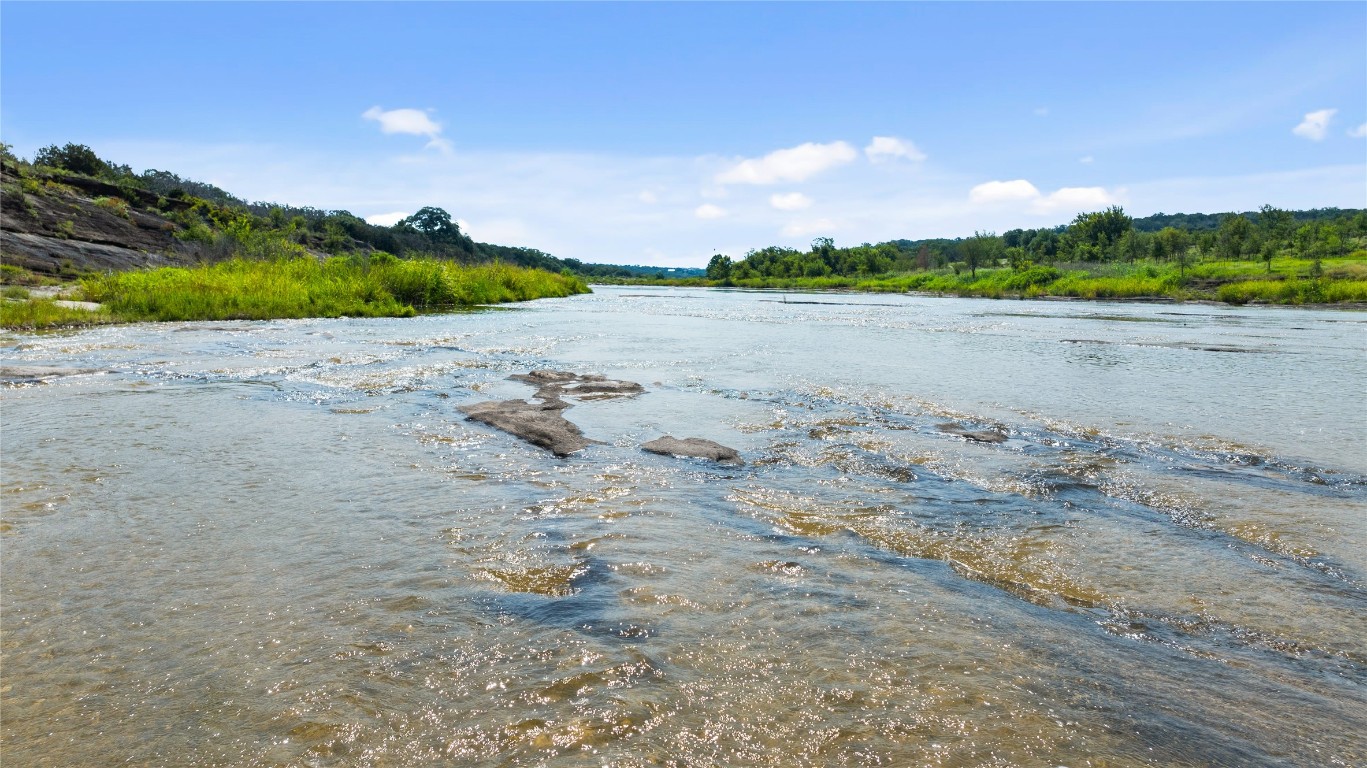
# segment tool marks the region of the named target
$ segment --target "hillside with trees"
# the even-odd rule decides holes
[[[106,161],[85,145],[70,144],[40,148],[30,163],[15,156],[7,146],[0,145],[0,230],[7,264],[43,274],[73,276],[87,272],[220,261],[238,255],[253,255],[253,242],[275,239],[295,244],[319,257],[382,252],[401,258],[428,257],[466,264],[496,262],[556,272],[614,266],[566,262],[536,249],[477,242],[464,232],[449,212],[434,206],[425,207],[391,226],[374,225],[349,212],[269,202],[249,202],[214,185],[189,179],[170,171],[153,169],[136,172],[127,165]]]

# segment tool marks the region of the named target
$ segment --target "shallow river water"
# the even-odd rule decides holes
[[[160,324],[2,337],[2,364],[95,370],[0,386],[0,733],[4,765],[918,766],[1367,765],[1367,313],[1283,309],[601,288],[591,295],[478,313],[401,319]],[[563,459],[461,416],[460,405],[532,396],[532,387],[506,378],[539,368],[601,374],[645,385],[637,398],[576,402],[563,414],[599,443]],[[644,453],[638,446],[662,435],[709,438],[740,450],[740,468]],[[970,442],[940,426],[1005,432],[1002,444]]]

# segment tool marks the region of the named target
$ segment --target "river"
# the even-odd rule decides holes
[[[0,390],[0,701],[5,765],[938,766],[1367,765],[1367,313],[1341,311],[599,287],[590,295],[472,313],[400,319],[148,324],[2,337],[2,364],[87,370],[77,375],[11,379]],[[644,385],[638,397],[577,401],[563,413],[597,443],[564,459],[460,415],[459,406],[533,394],[508,376],[540,369],[602,374]],[[711,439],[740,450],[743,467],[643,453],[640,444],[666,434]],[[1006,435],[995,445],[942,431],[943,424]]]

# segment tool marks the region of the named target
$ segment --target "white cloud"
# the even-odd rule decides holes
[[[658,199],[654,192],[647,190],[643,190],[636,196],[640,201],[647,204],[654,204],[658,202]]]
[[[1314,141],[1320,141],[1324,139],[1327,133],[1329,123],[1338,110],[1334,109],[1324,109],[1306,114],[1302,122],[1292,129],[1292,134]]]
[[[807,208],[812,205],[812,199],[805,195],[799,192],[784,194],[775,194],[770,197],[770,203],[773,208],[780,210],[799,210]]]
[[[1042,196],[1037,188],[1027,180],[1020,179],[1009,181],[992,181],[977,185],[970,190],[969,196],[971,201],[975,203],[992,203],[1038,199]]]
[[[918,162],[926,159],[926,155],[922,152],[910,141],[894,137],[875,136],[869,145],[865,147],[864,151],[869,160],[875,163],[886,162],[900,158]]]
[[[411,214],[401,211],[399,212],[381,213],[365,217],[366,222],[373,225],[387,227],[392,226],[402,219],[406,218]]]
[[[799,182],[828,169],[851,162],[857,157],[856,151],[843,140],[827,144],[821,144],[808,142],[792,148],[777,150],[762,157],[742,160],[716,176],[717,184],[753,184],[764,185],[782,182]]]
[[[694,214],[697,218],[707,220],[713,220],[723,218],[728,215],[726,210],[718,206],[709,203],[701,205],[695,209]]]
[[[813,235],[821,235],[828,236],[838,229],[837,223],[828,218],[817,218],[817,219],[792,222],[783,228],[781,234],[787,237],[805,237]]]
[[[381,131],[386,134],[401,134],[423,136],[430,138],[426,148],[434,148],[445,153],[450,153],[452,149],[451,142],[441,136],[442,126],[434,120],[424,111],[406,108],[385,111],[376,105],[363,113],[362,118],[379,122]]]
[[[1353,138],[1362,138],[1367,137],[1367,122],[1366,122],[1348,131],[1348,135]]]
[[[1079,163],[1089,165],[1094,163],[1094,157],[1090,155],[1079,158]]]
[[[1028,203],[1031,212],[1040,214],[1077,212],[1084,210],[1092,210],[1117,203],[1119,198],[1117,194],[1111,192],[1102,187],[1063,187],[1046,196],[1027,180],[1020,179],[1009,181],[992,181],[977,185],[970,190],[969,198],[972,203],[983,205],[1020,203]]]
[[[1040,117],[1046,117],[1049,113],[1049,107],[1038,107],[1033,110],[1033,115]]]
[[[1099,209],[1117,203],[1118,199],[1116,195],[1101,187],[1064,187],[1033,203],[1033,208],[1038,213],[1052,213],[1056,212],[1068,214]]]

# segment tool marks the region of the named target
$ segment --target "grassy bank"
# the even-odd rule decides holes
[[[1238,304],[1254,303],[1297,304],[1367,303],[1367,258],[1357,256],[1316,262],[1308,259],[1274,258],[1270,273],[1264,263],[1243,261],[1213,261],[1181,266],[1167,262],[1151,262],[1074,265],[1034,265],[1023,268],[978,269],[976,276],[965,270],[944,269],[861,277],[759,278],[726,281],[686,280],[659,281],[643,280],[631,282],[691,286],[729,286],[758,289],[816,290],[849,290],[892,293],[914,292],[971,297],[1006,298],[1068,297],[1090,299],[1128,299],[1207,300]]]
[[[468,266],[432,259],[397,259],[384,253],[371,256],[336,257],[321,261],[310,256],[259,260],[238,258],[212,265],[115,273],[83,279],[71,297],[102,304],[97,312],[61,307],[50,301],[6,301],[0,304],[0,327],[29,329],[114,322],[300,318],[309,317],[405,317],[425,312],[577,294],[588,290],[580,278],[496,263]]]

